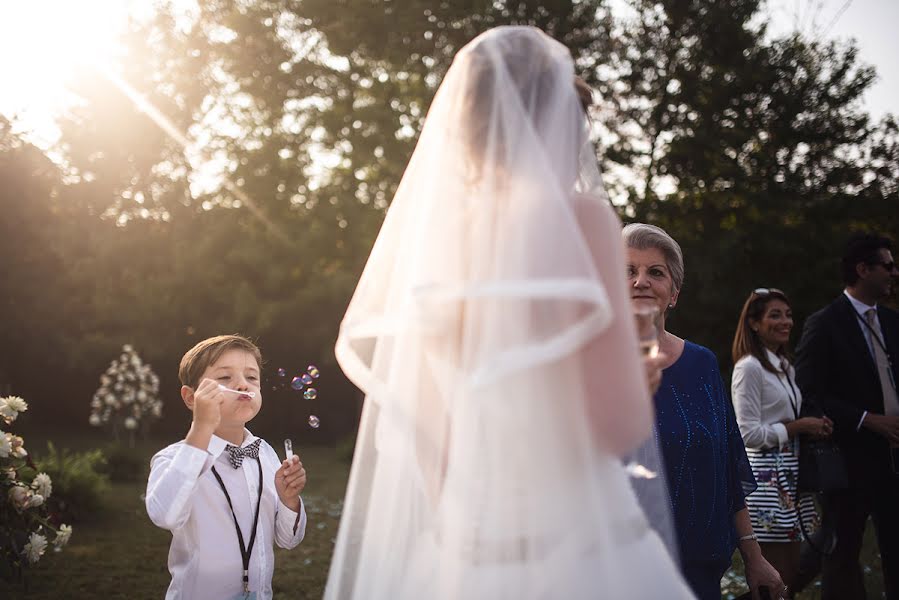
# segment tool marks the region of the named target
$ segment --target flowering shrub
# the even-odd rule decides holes
[[[61,550],[69,540],[73,528],[64,524],[54,525],[49,517],[46,502],[53,492],[52,479],[45,473],[37,471],[26,450],[22,437],[0,430],[0,575],[5,579],[20,579],[28,566],[38,562],[51,544],[56,552]],[[28,409],[27,403],[21,398],[11,396],[0,399],[0,420],[5,428],[12,424],[20,413]]]
[[[150,366],[143,363],[138,355],[130,345],[124,345],[120,356],[111,362],[110,366],[100,378],[101,385],[95,393],[91,402],[90,424],[99,427],[104,426],[110,428],[117,442],[123,429],[128,432],[130,445],[134,447],[134,434],[139,428],[145,435],[150,423],[161,416],[162,404],[158,397],[159,379]]]

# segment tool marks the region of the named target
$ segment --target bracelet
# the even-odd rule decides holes
[[[758,537],[756,533],[753,533],[739,537],[739,542],[748,541],[757,541]]]

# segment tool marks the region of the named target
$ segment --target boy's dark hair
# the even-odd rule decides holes
[[[251,341],[239,334],[217,336],[203,340],[185,353],[181,360],[179,368],[179,379],[183,385],[196,389],[202,375],[210,365],[216,362],[227,350],[236,349],[243,350],[253,355],[261,369],[262,363],[261,350]]]
[[[892,240],[879,234],[867,232],[860,232],[852,235],[847,242],[841,263],[842,278],[845,284],[851,286],[860,279],[855,267],[860,263],[873,264],[879,260],[878,253],[880,249],[892,250]]]

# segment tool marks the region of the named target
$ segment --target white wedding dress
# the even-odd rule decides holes
[[[587,133],[587,121],[575,94],[573,60],[565,47],[534,28],[506,27],[484,33],[459,52],[436,95],[418,143],[341,326],[335,353],[347,376],[367,394],[325,598],[335,600],[670,599],[693,598],[668,550],[643,510],[638,502],[621,459],[651,436],[652,410],[626,292],[620,225],[605,196]],[[655,505],[667,507],[664,482],[644,484],[642,495],[657,495]]]

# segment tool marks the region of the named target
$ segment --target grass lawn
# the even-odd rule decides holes
[[[102,512],[87,522],[74,524],[74,532],[68,547],[61,553],[48,552],[29,573],[28,586],[0,584],[0,598],[19,598],[40,600],[104,598],[110,600],[162,599],[170,579],[166,563],[171,534],[154,526],[146,515],[142,495],[145,491],[146,472],[137,483],[113,483]],[[273,580],[274,598],[279,599],[318,599],[322,597],[340,514],[349,467],[334,448],[315,447],[298,450],[309,473],[309,481],[303,495],[308,517],[306,537],[300,546],[291,551],[276,549],[276,567]],[[883,585],[873,532],[869,525],[863,552],[869,598],[882,598]],[[722,588],[722,598],[734,598],[746,590],[738,554],[733,569],[724,577]],[[98,439],[82,436],[53,436],[55,445],[81,451],[97,445]],[[34,455],[47,445],[40,435],[23,432],[28,447]],[[146,456],[147,469],[150,456],[169,441],[139,443],[139,451]],[[807,591],[796,597],[802,600],[820,599],[820,590],[814,583]]]

